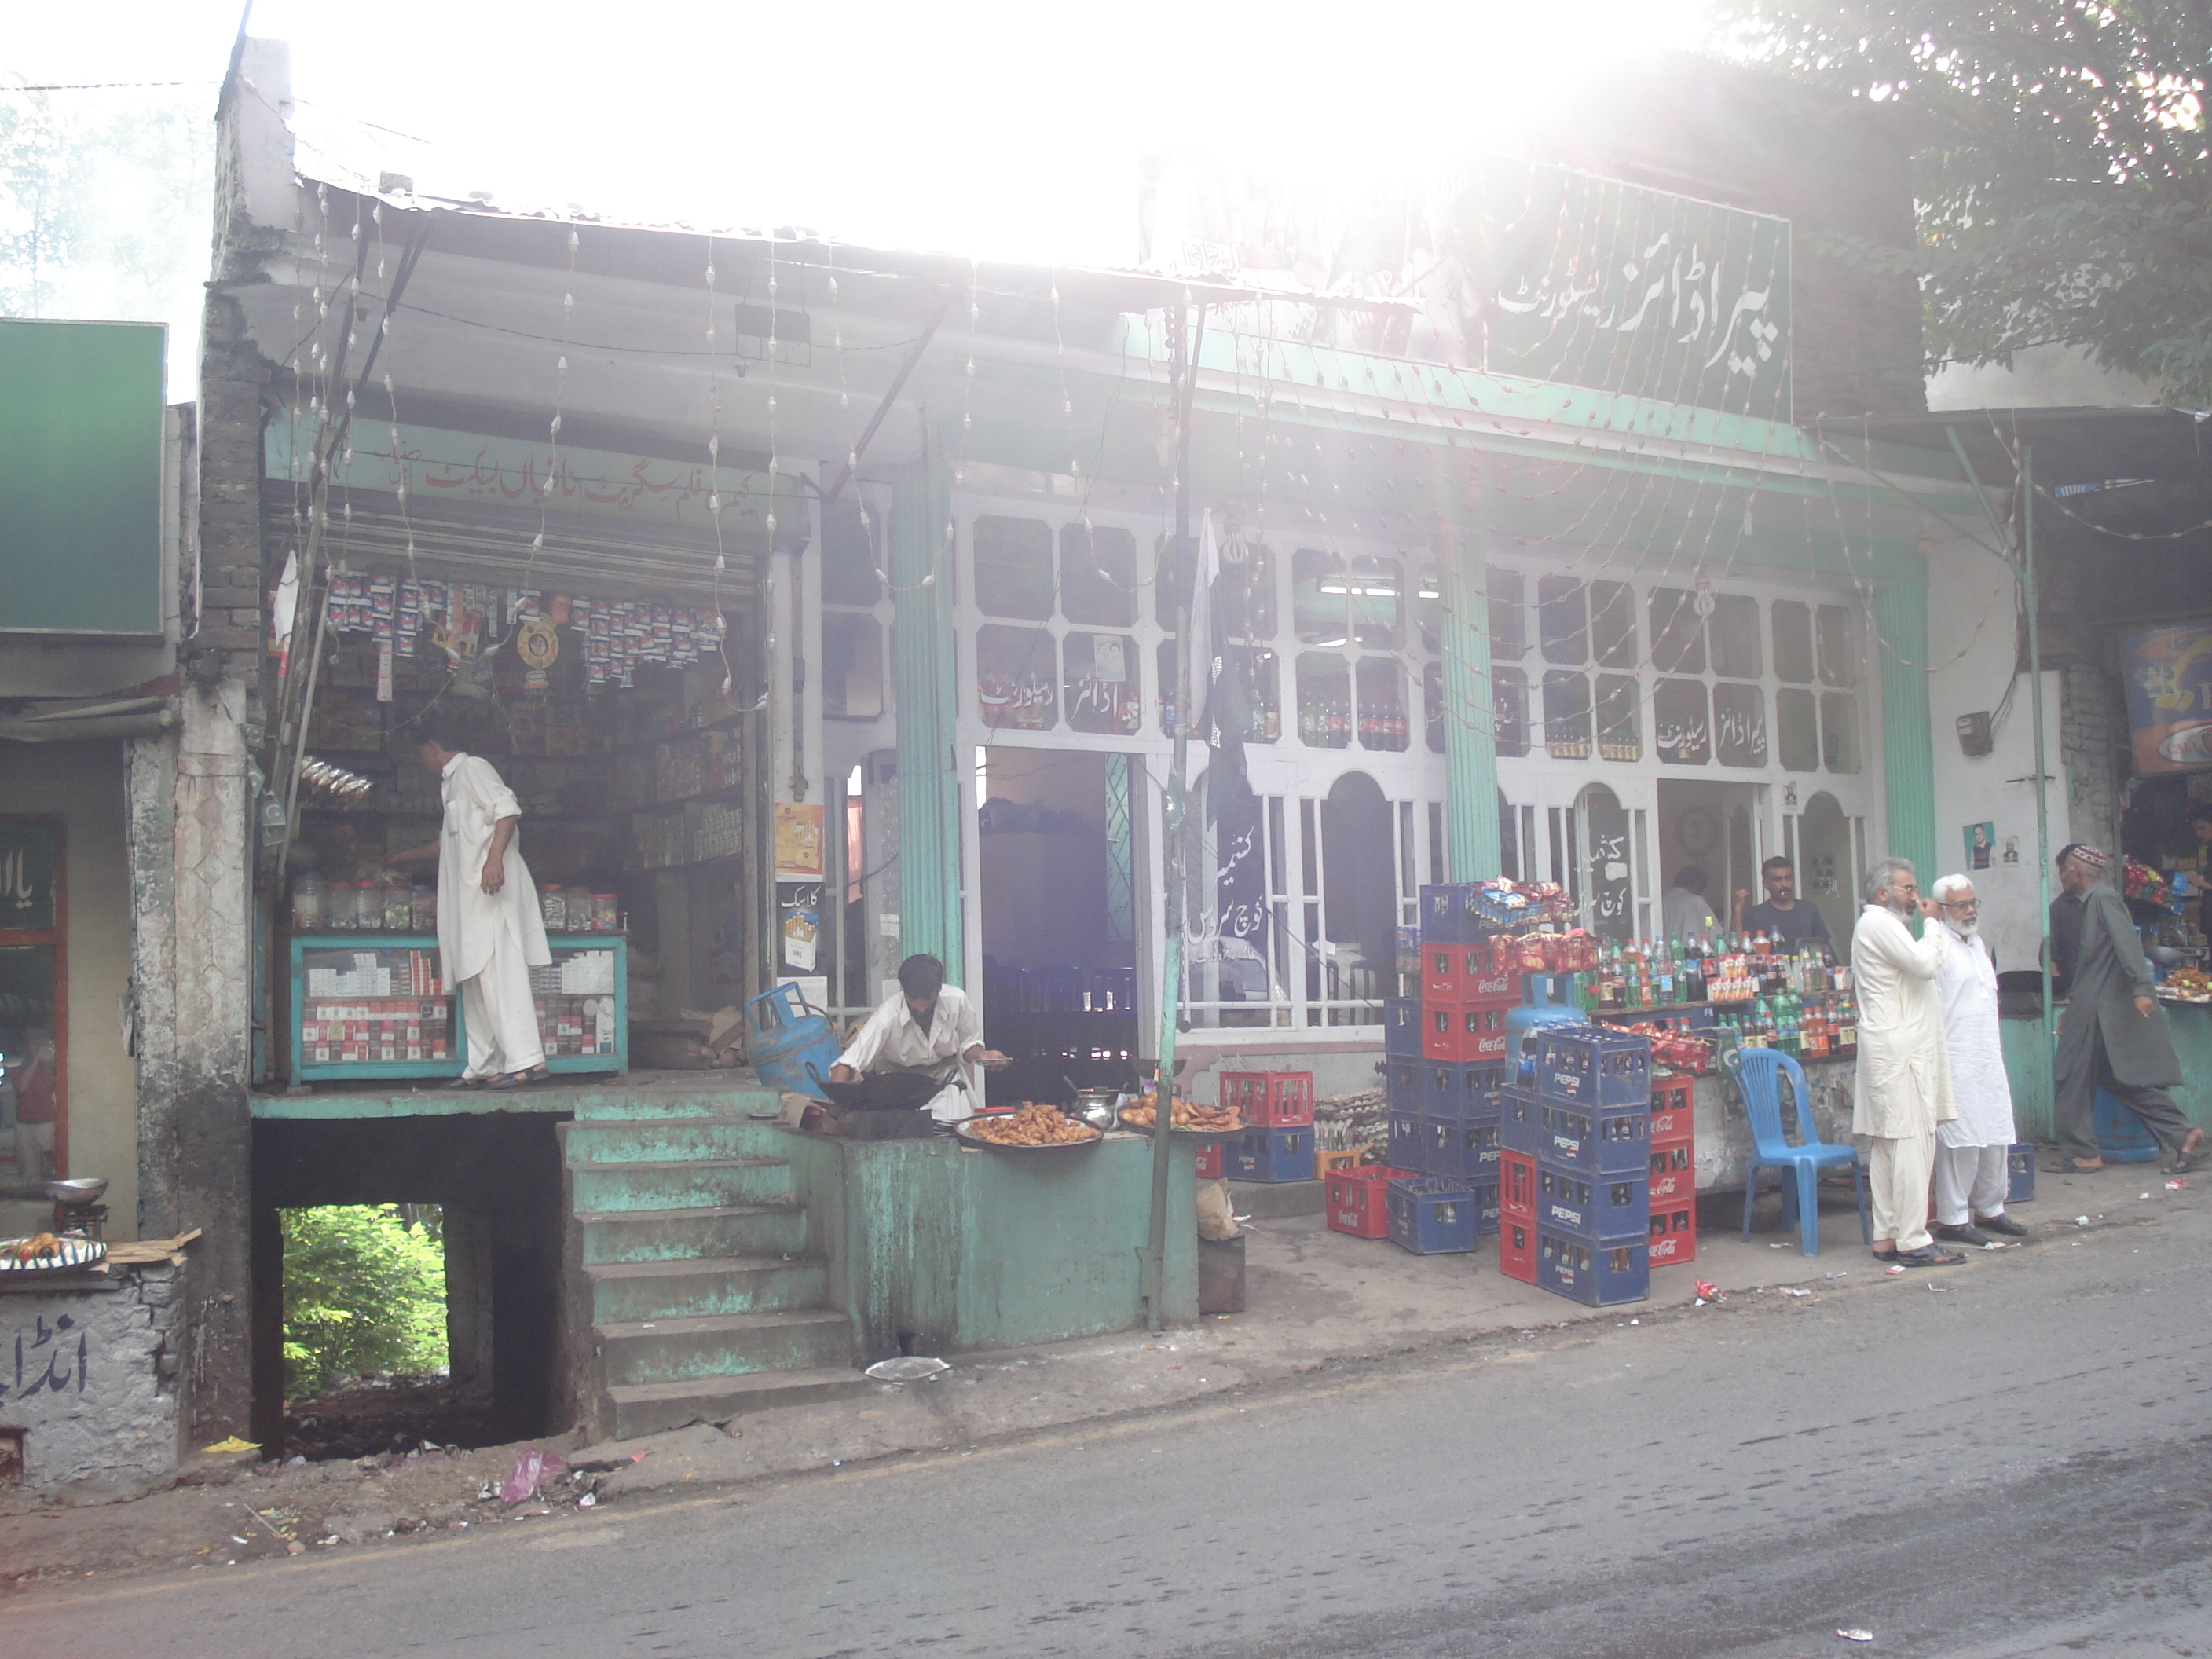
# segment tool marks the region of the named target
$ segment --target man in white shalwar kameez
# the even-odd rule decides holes
[[[1934,1183],[1936,1204],[1935,1237],[1951,1243],[1983,1246],[1996,1242],[1995,1235],[2024,1237],[2028,1230],[2003,1212],[2009,1184],[2008,1154],[2016,1138],[2013,1103],[2001,1050],[1997,988],[1994,962],[1979,931],[1979,903],[1971,880],[1961,873],[1939,878],[1932,889],[1947,948],[1936,982],[1942,1009],[1957,1117],[1938,1126]]]
[[[1936,907],[1919,898],[1912,866],[1905,860],[1885,859],[1875,864],[1865,879],[1867,902],[1854,933],[1851,967],[1860,1018],[1852,1128],[1873,1141],[1869,1175],[1875,1259],[1905,1267],[1953,1265],[1965,1259],[1933,1245],[1925,1222],[1939,1126],[1956,1116],[1936,979],[1947,950],[1942,930],[1931,927],[1924,939],[1915,942],[1905,920],[1916,912],[1932,917]]]
[[[548,1073],[528,971],[551,963],[535,886],[519,844],[520,802],[489,762],[446,745],[454,734],[441,731],[423,738],[417,750],[422,765],[440,779],[444,819],[439,841],[388,857],[387,864],[437,860],[437,933],[444,979],[460,989],[467,1052],[465,1071],[451,1087],[513,1088],[544,1079]]]
[[[929,1076],[943,1085],[927,1105],[935,1120],[947,1123],[971,1115],[981,1103],[980,1091],[972,1091],[968,1066],[1002,1059],[997,1051],[984,1048],[980,1011],[960,988],[945,985],[943,963],[935,956],[919,954],[907,957],[897,970],[901,991],[887,998],[861,1026],[831,1070],[831,1081],[845,1082],[872,1076],[901,1073]]]

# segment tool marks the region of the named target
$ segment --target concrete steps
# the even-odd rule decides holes
[[[611,1410],[611,1436],[616,1439],[630,1438],[701,1421],[720,1422],[744,1413],[779,1406],[817,1403],[862,1395],[874,1386],[850,1367],[838,1366],[815,1370],[727,1376],[701,1383],[618,1385],[607,1389]]]
[[[694,1257],[689,1259],[589,1265],[584,1269],[592,1287],[593,1322],[602,1328],[624,1322],[823,1308],[828,1289],[827,1264],[817,1259],[764,1256]]]
[[[847,1316],[828,1307],[829,1263],[808,1250],[807,1215],[795,1192],[781,1130],[749,1115],[775,1109],[774,1092],[737,1083],[728,1086],[641,1087],[629,1100],[618,1085],[585,1100],[561,1132],[597,1362],[596,1430],[621,1438],[753,1410],[864,1390],[867,1382],[851,1366],[853,1336]]]

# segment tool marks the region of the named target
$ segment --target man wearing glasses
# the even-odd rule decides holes
[[[1940,877],[1931,890],[1948,945],[1936,979],[1957,1117],[1939,1124],[1934,1174],[1935,1237],[1981,1247],[1996,1242],[1996,1236],[2023,1237],[2027,1230],[2003,1212],[2008,1186],[2008,1152],[2015,1138],[2013,1103],[2001,1053],[1996,977],[1990,949],[1979,935],[1979,903],[1971,880],[1962,873]]]

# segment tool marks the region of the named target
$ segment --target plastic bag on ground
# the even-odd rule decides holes
[[[939,1358],[920,1356],[901,1356],[879,1361],[866,1369],[865,1375],[875,1380],[902,1382],[923,1379],[951,1369],[947,1363]]]
[[[1233,1212],[1231,1192],[1226,1179],[1218,1179],[1200,1185],[1196,1197],[1196,1219],[1198,1237],[1212,1241],[1225,1241],[1240,1237],[1242,1231]]]
[[[500,1490],[500,1497],[510,1505],[523,1503],[535,1495],[542,1485],[562,1475],[568,1469],[566,1461],[559,1455],[532,1446],[521,1454]]]

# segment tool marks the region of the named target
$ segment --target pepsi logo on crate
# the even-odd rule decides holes
[[[1275,1183],[1313,1180],[1316,1176],[1314,1130],[1308,1127],[1249,1129],[1224,1143],[1223,1171],[1231,1180]]]
[[[1653,1207],[1669,1201],[1693,1201],[1697,1193],[1693,1144],[1684,1139],[1664,1143],[1654,1141],[1649,1158],[1649,1184]]]
[[[1648,1174],[1648,1113],[1640,1108],[1587,1108],[1541,1098],[1539,1106],[1541,1132],[1534,1150],[1544,1161],[1561,1166],[1607,1175]]]
[[[1598,1026],[1562,1024],[1539,1028],[1535,1073],[1538,1089],[1555,1098],[1589,1106],[1632,1106],[1648,1113],[1651,1091],[1649,1037]]]
[[[1495,1124],[1424,1118],[1425,1138],[1421,1157],[1416,1167],[1424,1174],[1468,1180],[1492,1173],[1499,1156]]]
[[[1647,1231],[1650,1211],[1647,1185],[1642,1176],[1605,1177],[1539,1164],[1537,1219],[1540,1227],[1582,1238],[1599,1241],[1640,1237]]]
[[[1501,1218],[1498,1237],[1498,1257],[1500,1271],[1506,1276],[1527,1283],[1535,1283],[1536,1275],[1535,1253],[1537,1236],[1534,1222],[1504,1214]]]
[[[1466,1183],[1451,1179],[1425,1178],[1390,1182],[1386,1201],[1391,1240],[1410,1252],[1421,1255],[1464,1253],[1474,1249],[1480,1211],[1474,1193]]]
[[[1692,1201],[1662,1209],[1655,1206],[1649,1222],[1648,1261],[1651,1267],[1693,1261],[1696,1255],[1696,1208]]]
[[[1478,1237],[1487,1237],[1498,1233],[1501,1221],[1500,1185],[1497,1176],[1493,1173],[1487,1176],[1477,1175],[1466,1181],[1475,1211],[1475,1231]]]
[[[1648,1299],[1649,1291],[1648,1242],[1641,1237],[1631,1243],[1594,1242],[1551,1231],[1539,1225],[1535,1282],[1542,1288],[1588,1306],[1606,1306]]]

